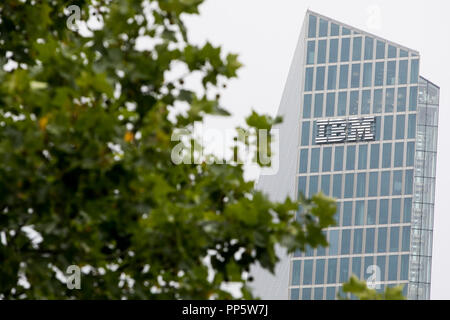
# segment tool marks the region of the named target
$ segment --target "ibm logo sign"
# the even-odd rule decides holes
[[[319,120],[316,122],[317,128],[317,133],[315,141],[317,144],[334,143],[365,141],[371,141],[375,140],[375,117],[364,117],[362,118],[336,119]]]

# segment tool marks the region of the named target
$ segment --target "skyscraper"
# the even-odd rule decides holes
[[[404,285],[404,295],[411,299],[430,299],[431,265],[439,99],[439,87],[419,75],[420,56],[418,52],[310,11],[307,11],[278,113],[285,119],[280,126],[280,169],[277,175],[260,177],[258,187],[275,200],[281,200],[288,196],[295,198],[302,194],[309,197],[320,191],[337,199],[336,226],[325,230],[329,244],[328,248],[309,249],[304,253],[298,252],[292,255],[277,250],[282,259],[273,277],[259,269],[254,269],[256,293],[264,298],[281,299],[333,299],[352,274],[377,285],[377,290],[384,290],[386,286]]]

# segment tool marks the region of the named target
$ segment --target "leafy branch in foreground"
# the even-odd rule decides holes
[[[345,293],[349,293],[354,295],[360,300],[405,300],[405,298],[402,294],[403,286],[390,287],[386,287],[384,292],[380,293],[373,289],[368,288],[366,282],[358,279],[355,275],[352,275],[347,283],[344,283],[342,290]],[[346,299],[341,296],[338,297],[341,299]]]

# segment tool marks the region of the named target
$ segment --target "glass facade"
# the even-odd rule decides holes
[[[352,273],[365,280],[372,276],[374,267],[380,272],[376,290],[384,290],[385,286],[404,285],[404,293],[410,299],[429,299],[437,143],[439,88],[419,75],[419,56],[417,52],[364,33],[317,14],[308,11],[305,45],[302,93],[299,148],[298,152],[297,193],[310,196],[319,191],[337,200],[336,226],[325,230],[329,244],[327,248],[310,249],[305,253],[298,252],[290,258],[289,299],[334,299]],[[358,117],[375,116],[375,139],[370,141],[316,144],[317,120]]]

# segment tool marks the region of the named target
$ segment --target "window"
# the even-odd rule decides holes
[[[354,170],[355,166],[355,158],[356,146],[352,145],[354,146],[348,146],[347,149],[346,168],[346,170]]]
[[[331,63],[337,62],[338,56],[338,39],[331,39],[330,42],[329,60],[330,64]]]
[[[411,221],[412,203],[412,198],[406,198],[404,199],[403,216],[403,223],[410,223]]]
[[[381,272],[380,279],[381,281],[385,281],[385,276],[386,256],[378,256],[376,260],[376,263],[378,267],[379,267]],[[384,288],[382,284],[381,290],[385,291],[384,290]]]
[[[409,266],[409,255],[402,255],[401,258],[400,276],[400,280],[408,280]]]
[[[378,193],[377,191],[378,187],[378,172],[370,172],[369,179],[369,197],[376,197]]]
[[[353,88],[357,88],[361,85],[359,85],[360,81],[360,64],[352,64],[352,69],[351,86]]]
[[[300,269],[301,261],[299,260],[295,260],[294,262],[293,260],[292,274],[292,278],[291,285],[300,285]]]
[[[328,69],[328,75],[327,86],[328,90],[332,90],[336,89],[336,82],[337,66],[329,66]]]
[[[407,88],[405,87],[399,87],[397,93],[397,110],[398,112],[402,112],[406,110],[406,92]]]
[[[306,68],[305,85],[305,91],[312,91],[313,83],[314,69],[312,68]]]
[[[323,300],[323,292],[324,288],[320,287],[316,287],[314,290],[314,300]]]
[[[385,57],[385,43],[381,41],[377,40],[376,49],[376,59],[384,59]]]
[[[379,220],[378,224],[386,224],[388,223],[389,207],[389,200],[385,199],[381,199],[383,200],[380,200],[380,205]]]
[[[311,159],[310,168],[310,172],[317,172],[319,171],[320,155],[320,148],[313,148],[311,151]]]
[[[305,173],[307,172],[308,158],[308,149],[302,149],[300,152],[300,159],[299,172],[301,173]]]
[[[385,112],[393,112],[394,110],[394,99],[395,89],[393,88],[389,88],[387,89],[386,90],[385,108]]]
[[[374,90],[374,101],[373,112],[376,113],[381,113],[382,109],[382,96],[383,94],[382,89],[376,89],[378,90]]]
[[[317,34],[316,32],[317,18],[315,16],[311,15],[309,17],[309,24],[308,37],[311,38],[315,38]]]
[[[408,68],[408,60],[401,60],[399,63],[399,78],[398,83],[401,84],[407,84]]]
[[[340,89],[346,89],[348,86],[348,71],[349,65],[341,65],[340,68],[339,86]]]
[[[381,173],[381,186],[380,195],[383,196],[388,196],[390,193],[390,171],[385,171]]]
[[[364,90],[362,93],[362,99],[361,114],[369,114],[370,112],[371,93],[371,91],[369,90]]]
[[[416,134],[416,115],[414,114],[410,114],[408,117],[408,139],[415,138]]]
[[[341,198],[342,196],[342,175],[340,174],[337,174],[333,175],[333,197],[336,198]]]
[[[332,230],[330,231],[329,250],[329,254],[332,255],[336,255],[338,254],[339,236],[339,231],[337,230]]]
[[[378,248],[377,252],[386,252],[387,236],[387,229],[386,227],[382,227],[378,229]]]
[[[348,254],[350,253],[351,239],[351,230],[347,229],[348,230],[342,230],[341,250],[341,254]]]
[[[402,230],[402,251],[409,251],[410,249],[410,227],[403,227]]]
[[[349,61],[350,42],[350,38],[343,38],[341,44],[341,62],[345,62]]]
[[[406,50],[400,49],[400,57],[408,57],[408,52]]]
[[[361,56],[362,38],[360,37],[355,37],[353,40],[353,49],[352,60],[355,61],[359,61],[361,60]]]
[[[375,200],[370,200],[368,201],[367,220],[367,225],[372,225],[376,223],[377,207],[377,201]]]
[[[415,145],[415,143],[413,142],[408,142],[407,145],[406,162],[406,166],[414,166]]]
[[[310,176],[309,179],[309,193],[308,197],[311,197],[315,195],[318,191],[318,176]]]
[[[370,87],[372,84],[372,63],[364,63],[364,67],[363,82],[363,86],[366,87]]]
[[[400,223],[400,216],[401,212],[400,209],[401,203],[401,199],[397,198],[398,199],[392,199],[392,203],[391,218],[391,223],[395,224],[396,223]]]
[[[312,96],[311,94],[305,94],[304,96],[303,113],[303,118],[306,118],[304,119],[310,118],[311,114],[311,110]]]
[[[361,277],[361,258],[359,257],[353,257],[352,260],[352,273],[359,278]]]
[[[316,79],[316,90],[324,90],[324,85],[325,71],[325,67],[319,67],[317,68]]]
[[[398,115],[396,118],[396,139],[402,139],[404,138],[405,128],[405,115]]]
[[[365,248],[365,252],[368,253],[374,253],[375,235],[375,229],[373,228],[370,228],[366,229],[366,235]]]
[[[370,270],[368,270],[369,266],[375,265],[374,264],[374,257],[372,256],[366,256],[364,259],[364,270],[363,268],[364,274],[364,280],[368,281],[368,276],[369,278],[372,274],[372,271]],[[371,271],[371,272],[367,272],[370,271]]]
[[[397,48],[395,46],[389,45],[388,48],[388,58],[397,58]]]
[[[394,255],[390,255],[392,256],[389,256],[388,269],[388,281],[397,280],[398,256]]]
[[[365,191],[366,177],[366,173],[358,173],[357,176],[357,195],[355,195],[359,198],[361,197],[365,197]]]
[[[335,300],[336,296],[336,288],[334,287],[326,287],[326,300]]]
[[[352,91],[350,94],[350,103],[349,114],[352,115],[356,115],[358,114],[359,100],[359,91]]]
[[[373,169],[379,168],[379,151],[380,145],[378,144],[373,144],[371,145],[370,160],[370,168]]]
[[[306,195],[306,177],[299,177],[298,189],[298,193],[304,195]]]
[[[336,282],[337,264],[337,259],[333,258],[335,259],[329,259],[328,262],[327,282],[329,284],[337,283]]]
[[[368,145],[364,144],[366,145],[359,145],[359,149],[358,164],[358,169],[366,169],[367,167],[367,157]]]
[[[303,288],[302,293],[302,299],[300,300],[311,300],[311,294],[312,288]]]
[[[374,42],[373,38],[367,37],[365,39],[365,57],[364,55],[365,60],[369,60],[373,59],[373,42]]]
[[[340,277],[339,282],[347,282],[349,279],[349,258],[341,258],[340,261]]]
[[[330,194],[330,175],[323,175],[321,178],[321,190],[325,195],[329,196]]]
[[[391,140],[392,138],[393,117],[394,116],[385,116],[384,119],[384,130],[383,139],[386,140]]]
[[[344,147],[342,146],[337,146],[335,149],[335,156],[334,171],[342,171],[343,169],[343,157]]]
[[[331,171],[331,160],[332,148],[330,147],[325,147],[323,150],[323,158],[322,171],[327,172]]]
[[[354,174],[352,173],[350,173],[345,175],[345,192],[344,197],[347,198],[351,198],[353,197],[354,181]]]
[[[359,226],[364,224],[364,209],[365,211],[364,205],[364,201],[363,201],[359,200],[361,201],[356,201],[355,206],[355,225],[359,225]],[[363,173],[364,175],[366,174],[364,173]]]
[[[307,59],[307,64],[314,64],[315,60],[315,41],[308,41]]]
[[[344,203],[343,216],[343,220],[342,225],[345,226],[351,226],[352,224],[352,203],[353,205],[352,201],[347,201],[345,202]]]
[[[394,162],[394,167],[402,167],[403,165],[403,161],[404,143],[402,142],[398,142],[396,143],[395,143]]]
[[[301,145],[304,146],[308,146],[309,144],[309,138],[310,126],[310,122],[308,121],[304,121],[302,124],[302,136]]]
[[[382,168],[390,168],[391,166],[391,154],[392,144],[390,143],[384,143],[383,146],[382,164]]]
[[[417,60],[411,60],[411,67],[410,82],[411,84],[415,84],[418,83],[419,67],[419,60],[415,59]]]
[[[326,116],[329,117],[333,117],[334,115],[335,97],[335,93],[327,93],[326,111]]]
[[[334,36],[338,36],[339,34],[339,27],[340,29],[339,25],[332,23],[331,24],[331,34],[329,35]]]
[[[405,177],[405,195],[410,195],[412,194],[413,184],[413,170],[406,170]]]
[[[319,37],[327,37],[328,35],[328,21],[323,19],[320,19],[319,28]]]
[[[384,62],[377,62],[375,65],[375,86],[383,86],[384,72]]]
[[[396,72],[396,61],[389,61],[387,64],[387,71],[386,76],[387,74],[386,81],[386,85],[393,85],[395,84]]]
[[[299,288],[293,288],[292,290],[291,288],[291,293],[290,300],[299,300]]]
[[[320,64],[325,63],[326,61],[327,40],[319,40],[318,46],[318,50],[317,63]]]
[[[323,259],[319,259],[316,261],[315,276],[315,284],[323,284],[324,282],[325,263],[325,260]]]
[[[314,112],[314,116],[315,118],[320,117],[322,117],[323,103],[323,94],[321,93],[315,95]]]
[[[348,92],[339,92],[338,99],[338,112],[337,110],[338,116],[342,116],[346,115],[347,94],[347,93]]]
[[[415,111],[417,107],[417,87],[410,87],[409,107],[410,112],[411,111]]]
[[[354,236],[353,245],[354,243],[353,252],[354,254],[358,254],[362,252],[363,234],[363,229],[355,229],[354,232]]]
[[[346,36],[344,35],[350,35],[350,30],[347,28],[343,27],[342,30],[342,35]]]
[[[399,250],[399,227],[391,227],[390,234],[390,252],[398,252]]]
[[[304,266],[303,283],[304,285],[311,284],[312,284],[313,263],[313,260],[305,260],[304,262]]]

